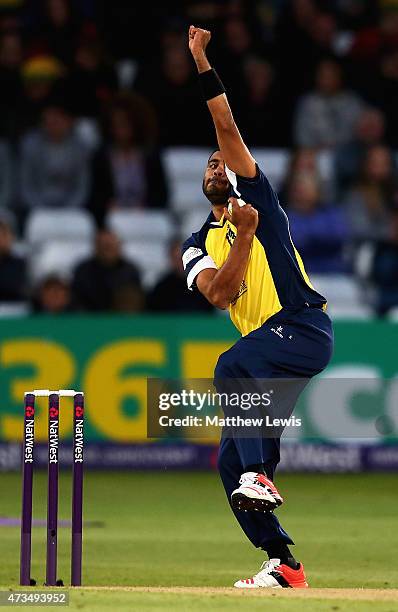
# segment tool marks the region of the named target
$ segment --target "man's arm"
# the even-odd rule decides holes
[[[196,279],[196,284],[199,290],[206,298],[210,303],[219,308],[226,309],[238,294],[246,269],[251,247],[257,226],[258,222],[258,213],[250,204],[240,207],[235,198],[230,198],[232,205],[232,214],[231,216],[225,208],[224,213],[225,217],[233,223],[237,229],[237,234],[227,259],[224,264],[219,270],[211,269],[202,270],[198,275]]]
[[[244,142],[236,125],[225,93],[206,101],[212,117],[216,131],[218,143],[225,162],[229,169],[241,176],[249,178],[255,177],[256,173],[256,166],[255,161]],[[189,47],[197,67],[199,75],[212,69],[206,55],[206,48],[210,40],[211,35],[209,31],[190,26],[189,31]]]

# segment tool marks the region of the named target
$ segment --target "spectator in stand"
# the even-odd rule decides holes
[[[160,137],[162,144],[169,146],[180,146],[210,144],[209,138],[210,128],[210,120],[207,109],[198,95],[198,88],[197,75],[193,69],[193,63],[187,52],[184,42],[164,46],[159,70],[157,63],[144,67],[135,82],[135,89],[151,101],[159,119]],[[194,122],[187,122],[187,111],[188,107],[195,118]]]
[[[127,284],[115,289],[112,307],[112,311],[118,313],[136,313],[141,311],[144,309],[145,299],[144,293],[138,292],[136,286],[131,284]]]
[[[55,100],[43,110],[41,125],[39,129],[31,132],[23,139],[21,149],[21,192],[22,204],[25,210],[41,207],[58,208],[77,208],[85,205],[88,197],[89,175],[87,155],[83,145],[73,130],[74,124],[74,119],[69,109],[61,102]]]
[[[10,147],[6,141],[0,140],[0,211],[6,209],[11,208],[13,204],[14,188],[14,176],[12,158]]]
[[[50,101],[58,84],[60,83],[64,73],[64,68],[55,57],[48,55],[37,55],[26,60],[22,66],[23,88],[23,94],[20,100],[15,100],[18,117],[18,123],[16,134],[18,136],[37,126],[45,107]]]
[[[271,96],[274,100],[274,74],[270,63],[261,58],[272,58],[272,53],[265,45],[261,36],[254,36],[253,21],[238,14],[232,14],[224,20],[222,32],[212,40],[212,48],[217,57],[217,66],[229,95],[231,107],[235,109],[236,118],[250,144],[252,141],[246,133],[244,124],[246,120],[248,131],[257,135],[251,127],[255,123],[254,118],[250,122],[250,114],[252,110],[259,118],[258,130],[262,128],[263,122],[267,120],[261,112],[261,105],[270,106]],[[223,41],[219,49],[213,47],[218,40]],[[241,83],[240,87],[235,86],[237,82]],[[275,109],[280,117],[279,108]],[[273,124],[277,123],[275,115]]]
[[[187,292],[186,287],[186,281],[181,256],[181,239],[175,239],[171,241],[169,248],[170,266],[170,271],[163,276],[158,282],[148,297],[148,310],[156,312],[214,312],[214,307],[198,292]]]
[[[241,17],[233,16],[225,21],[223,34],[224,46],[217,55],[219,63],[219,68],[228,89],[232,94],[234,98],[233,106],[235,107],[241,92],[233,91],[233,83],[243,78],[243,59],[256,51],[253,41],[253,37],[247,23]]]
[[[350,69],[350,79],[356,90],[361,91],[363,96],[369,103],[382,108],[387,120],[387,129],[386,134],[389,144],[398,147],[396,113],[397,85],[396,53],[398,34],[397,6],[395,0],[393,1],[365,2],[361,3],[363,7],[369,7],[368,17],[359,27],[360,15],[356,15],[355,22],[351,26],[351,45],[348,51],[347,59]]]
[[[68,65],[72,63],[74,49],[79,29],[79,24],[77,18],[73,11],[73,7],[74,3],[66,0],[45,0],[44,7],[44,23],[41,25],[39,35],[48,47],[51,53],[55,55],[63,64]]]
[[[287,125],[279,120],[281,102],[276,92],[274,80],[274,71],[272,65],[258,57],[250,56],[243,63],[243,85],[240,92],[240,101],[236,107],[237,121],[245,138],[251,145],[260,146],[283,146],[288,138]]]
[[[158,2],[154,3],[119,0],[112,2],[105,0],[88,1],[84,4],[91,4],[95,11],[98,28],[110,54],[116,59],[133,58],[140,60],[154,54],[154,44],[157,45],[160,31],[164,23],[158,17],[163,13],[169,15],[172,10],[167,2]],[[150,28],[151,35],[147,36]]]
[[[320,62],[316,71],[315,90],[302,98],[298,106],[295,125],[295,141],[297,145],[305,147],[322,148],[331,148],[348,142],[352,140],[356,124],[363,107],[363,103],[357,95],[343,87],[342,72],[339,64],[335,61],[327,59]]]
[[[389,230],[385,240],[376,242],[374,246],[370,268],[370,279],[376,289],[376,301],[375,305],[376,311],[379,316],[383,316],[387,314],[390,309],[398,307],[398,212],[395,210],[391,216]]]
[[[389,144],[394,148],[398,148],[398,125],[397,110],[398,88],[398,52],[397,48],[398,40],[398,33],[397,31],[395,44],[393,50],[385,55],[382,59],[381,66],[381,78],[378,91],[380,97],[379,99],[385,113],[387,126],[386,137]]]
[[[0,302],[16,302],[23,301],[26,297],[27,288],[26,265],[25,260],[13,253],[13,247],[14,237],[11,225],[6,215],[3,214],[0,218]]]
[[[309,22],[309,26],[308,30],[312,46],[313,61],[317,62],[324,57],[335,53],[336,37],[338,33],[336,19],[332,12],[316,11],[313,19]],[[317,65],[313,63],[313,67]]]
[[[82,33],[74,54],[74,61],[68,81],[69,90],[74,98],[74,109],[79,116],[90,117],[97,117],[104,109],[105,104],[109,102],[113,93],[117,88],[117,79],[114,67],[106,62],[100,39],[94,27],[86,27]]]
[[[319,3],[314,0],[292,0],[283,3],[275,32],[275,56],[278,62],[278,73],[280,77],[280,98],[284,105],[283,110],[283,119],[288,122],[289,127],[293,125],[294,119],[293,109],[297,108],[297,102],[313,85],[313,76],[319,62],[325,57],[333,55],[334,42],[337,34],[336,21],[334,15],[320,10]]]
[[[10,31],[2,35],[0,39],[0,89],[1,93],[0,104],[0,133],[6,137],[12,139],[18,132],[18,115],[16,111],[16,101],[20,100],[23,92],[21,70],[23,58],[23,50],[21,38],[18,33]]]
[[[0,37],[0,81],[3,94],[2,98],[6,96],[7,101],[15,101],[15,97],[21,94],[21,69],[23,58],[23,48],[21,38],[17,32],[11,31],[6,32]]]
[[[318,166],[316,151],[310,148],[298,148],[293,151],[290,157],[287,171],[283,182],[279,192],[280,197],[283,203],[288,203],[291,183],[292,179],[299,174],[310,174],[314,176],[314,178],[318,185],[321,185],[321,179]],[[323,185],[322,186],[322,193],[324,192]]]
[[[344,0],[343,2],[339,2],[338,8],[340,29],[351,32],[364,31],[364,29],[377,24],[379,20],[379,14],[382,2],[363,2],[360,0]]]
[[[225,24],[225,43],[228,55],[232,64],[236,64],[236,61],[241,59],[245,55],[251,51],[253,47],[253,39],[247,23],[241,17],[232,17],[227,20]]]
[[[321,200],[320,187],[314,174],[301,172],[296,174],[289,180],[289,218],[292,237],[296,247],[303,259],[304,264],[308,272],[320,274],[341,273],[347,272],[347,266],[344,257],[344,248],[348,241],[350,236],[349,226],[342,208],[326,204]]]
[[[103,149],[98,152],[93,161],[93,183],[90,207],[100,226],[108,209],[115,208],[131,209],[142,208],[161,208],[166,206],[168,198],[166,179],[160,155],[156,145],[156,124],[151,107],[141,96],[121,94],[114,99],[108,114],[108,142]]]
[[[283,67],[286,68],[293,62],[294,66],[303,65],[303,61],[309,60],[314,50],[311,41],[309,33],[318,14],[318,10],[314,0],[291,0],[291,2],[285,2],[279,14],[276,26],[276,42],[278,57],[280,57]],[[292,71],[292,78],[294,82],[294,89],[296,89],[300,80],[308,78],[307,74],[299,75]],[[289,41],[289,45],[286,45],[286,41]],[[295,53],[290,52],[293,48]],[[308,88],[311,83],[307,83]]]
[[[398,187],[397,178],[391,154],[388,148],[382,145],[372,145],[367,152],[360,172],[346,198],[346,209],[350,219],[354,239],[356,243],[374,239],[384,240],[388,233],[392,208],[398,204]]]
[[[110,231],[103,229],[97,232],[95,253],[93,257],[79,264],[75,272],[72,286],[74,299],[78,308],[82,310],[99,312],[113,311],[116,307],[120,310],[125,310],[120,304],[125,302],[127,294],[130,303],[129,312],[140,311],[144,308],[144,295],[142,290],[139,272],[135,266],[123,258],[118,238]],[[121,297],[121,292],[125,295]]]
[[[398,91],[398,13],[396,1],[392,0],[375,3],[380,13],[380,19],[374,19],[368,22],[367,26],[358,30],[353,39],[349,55],[351,79],[356,89],[362,92],[364,96],[370,103],[382,108],[386,121],[386,142],[394,148],[398,148],[398,121],[396,112]]]
[[[374,108],[367,108],[360,114],[355,130],[355,134],[352,141],[338,147],[335,153],[335,176],[337,192],[341,198],[347,189],[351,186],[353,181],[358,174],[369,147],[382,143],[384,139],[385,127],[384,115],[378,110]]]
[[[55,275],[50,275],[41,281],[35,293],[32,303],[32,308],[33,312],[43,314],[65,314],[73,311],[71,300],[71,296],[70,287],[67,281]]]

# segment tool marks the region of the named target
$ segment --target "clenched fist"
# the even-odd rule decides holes
[[[233,209],[230,214],[226,208],[224,210],[224,216],[237,228],[238,232],[242,232],[252,236],[255,234],[258,224],[258,211],[249,204],[247,204],[240,206],[236,198],[230,196],[229,203]]]
[[[194,59],[197,59],[205,55],[206,48],[211,38],[211,34],[210,31],[195,27],[196,26],[191,25],[189,29],[189,48],[191,52]]]

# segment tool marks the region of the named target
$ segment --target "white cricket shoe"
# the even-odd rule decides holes
[[[239,482],[240,486],[232,492],[231,499],[231,505],[234,510],[249,510],[263,512],[267,512],[272,511],[283,503],[283,499],[276,488],[273,482],[263,474],[254,472],[246,472],[241,477]]]
[[[259,572],[251,578],[240,580],[233,585],[237,588],[245,589],[264,588],[308,588],[308,585],[302,564],[295,570],[284,564],[280,564],[280,559],[271,559],[263,563]]]

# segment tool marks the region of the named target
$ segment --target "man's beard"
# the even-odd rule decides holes
[[[229,184],[224,187],[218,188],[216,185],[209,183],[206,188],[204,180],[202,186],[202,190],[205,196],[210,202],[213,205],[222,205],[227,203],[228,198],[230,194],[230,186]]]

